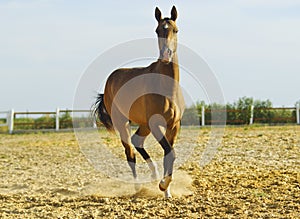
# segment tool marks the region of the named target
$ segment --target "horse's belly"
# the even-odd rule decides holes
[[[144,125],[148,125],[148,120],[150,116],[151,118],[151,114],[153,114],[151,111],[151,107],[146,105],[145,102],[141,99],[143,98],[140,98],[137,100],[131,105],[129,113],[129,120],[137,124]]]
[[[177,104],[175,104],[166,98],[162,96],[158,95],[150,96],[152,95],[145,95],[144,98],[142,97],[138,99],[131,105],[129,113],[129,120],[137,124],[146,125],[148,125],[148,123],[150,119],[153,115],[158,114],[162,116],[168,124],[170,121],[171,123],[181,119],[180,118],[180,110],[177,106]]]

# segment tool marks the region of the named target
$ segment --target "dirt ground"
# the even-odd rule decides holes
[[[171,185],[172,199],[164,199],[163,194],[158,189],[158,182],[145,183],[136,191],[133,184],[107,177],[87,161],[86,157],[82,154],[74,133],[49,133],[0,135],[0,218],[300,218],[300,126],[268,127],[246,127],[237,128],[227,127],[222,137],[222,143],[211,161],[205,166],[199,165],[203,152],[213,137],[209,128],[199,130],[193,129],[182,131],[176,145],[182,145],[187,148],[191,147],[193,154],[174,172],[174,179]],[[122,147],[116,139],[109,139],[105,137],[107,145],[114,147],[123,152]],[[182,153],[177,153],[178,162]],[[138,160],[142,162],[139,155]]]

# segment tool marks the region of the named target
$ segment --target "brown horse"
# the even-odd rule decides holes
[[[119,132],[122,143],[125,148],[125,153],[134,178],[137,177],[135,166],[136,162],[134,147],[147,162],[152,172],[152,177],[157,178],[157,170],[149,155],[146,151],[143,146],[146,137],[151,133],[161,145],[164,151],[164,178],[160,181],[159,186],[160,190],[164,191],[166,197],[171,197],[169,186],[172,179],[173,165],[175,158],[175,153],[173,145],[180,127],[180,122],[184,108],[184,103],[179,84],[179,70],[177,58],[177,34],[178,30],[175,22],[177,18],[177,9],[173,6],[170,18],[162,18],[160,10],[156,7],[155,12],[155,17],[158,22],[156,32],[158,36],[158,42],[160,54],[159,59],[147,67],[141,68],[124,68],[115,70],[108,78],[105,87],[104,94],[99,94],[95,106],[95,114],[109,131],[116,130]],[[130,131],[130,121],[140,126],[132,137]]]

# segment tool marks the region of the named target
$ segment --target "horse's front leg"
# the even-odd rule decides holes
[[[162,146],[164,150],[164,158],[163,162],[164,170],[164,178],[160,181],[159,186],[160,190],[163,191],[164,191],[165,195],[166,198],[170,198],[172,197],[170,191],[170,184],[172,180],[173,171],[173,167],[175,159],[176,158],[174,149],[167,139],[164,136],[159,142]]]
[[[163,162],[164,170],[164,178],[160,181],[159,185],[160,191],[164,191],[166,199],[172,197],[170,191],[170,184],[172,180],[173,168],[174,162],[176,158],[175,152],[173,146],[175,140],[177,136],[179,128],[180,128],[180,122],[178,122],[172,127],[167,127],[165,135],[162,132],[158,126],[152,125],[151,130],[155,138],[158,140],[164,151],[164,158]]]
[[[175,156],[175,152],[172,145],[169,142],[164,135],[162,138],[162,134],[158,127],[158,129],[154,131],[151,130],[155,138],[158,140],[164,151],[163,168],[164,166],[164,178],[160,181],[159,186],[159,188],[160,190],[165,192],[165,196],[166,198],[170,198],[172,197],[171,195],[169,186],[172,180],[173,169],[173,165],[176,157]]]

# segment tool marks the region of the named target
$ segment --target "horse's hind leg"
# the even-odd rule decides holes
[[[157,179],[158,175],[157,167],[155,163],[151,160],[150,156],[144,148],[144,142],[146,138],[150,133],[150,131],[147,127],[143,126],[140,126],[133,136],[132,135],[131,141],[135,147],[138,152],[140,153],[143,158],[147,163],[152,173],[151,174],[151,178],[153,179]]]
[[[128,120],[127,123],[126,121],[121,129],[119,126],[118,131],[119,131],[122,143],[125,149],[125,153],[126,155],[127,161],[132,171],[133,176],[136,180],[137,176],[136,171],[136,159],[133,147],[131,143],[130,134],[130,125]]]

